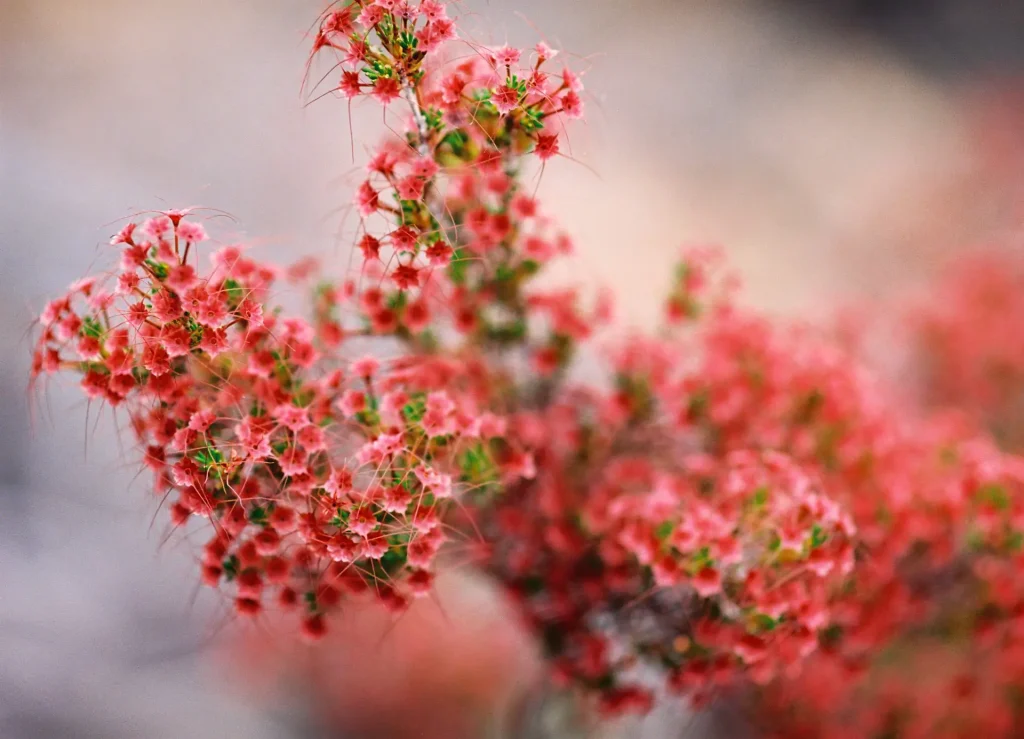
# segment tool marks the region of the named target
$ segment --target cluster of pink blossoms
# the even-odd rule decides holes
[[[941,273],[924,300],[915,301],[909,311],[893,311],[906,325],[883,327],[906,333],[910,350],[901,369],[911,380],[908,393],[937,415],[928,433],[947,461],[972,460],[970,505],[949,509],[951,527],[934,529],[928,548],[949,551],[949,556],[922,573],[916,551],[895,561],[909,577],[911,599],[898,608],[913,607],[916,621],[913,628],[890,629],[882,615],[859,622],[871,638],[861,649],[861,657],[847,667],[819,655],[807,663],[803,678],[776,685],[767,706],[766,725],[777,727],[779,736],[902,737],[1018,736],[1024,728],[1024,590],[1018,574],[1024,562],[1022,460],[996,451],[1021,451],[1020,399],[1024,396],[1024,363],[1018,343],[1024,315],[1020,294],[1024,273],[1019,257],[1010,251],[984,250],[959,256]],[[993,441],[980,438],[978,428],[989,429]]]
[[[984,249],[958,257],[940,274],[925,300],[913,307],[908,317],[913,349],[912,358],[928,406],[954,408],[965,413],[974,421],[989,428],[1004,448],[1016,451],[1024,449],[1024,423],[1020,420],[1024,407],[1024,343],[1016,339],[1024,335],[1024,261],[1012,250]]]
[[[314,640],[330,628],[330,616],[353,598],[376,598],[395,611],[430,591],[434,573],[459,546],[510,592],[549,657],[554,675],[613,713],[648,709],[661,685],[701,702],[743,683],[755,683],[759,715],[810,735],[828,734],[821,706],[836,682],[818,676],[864,676],[866,660],[917,632],[944,627],[951,595],[944,583],[964,567],[992,588],[974,600],[978,622],[1011,640],[1022,608],[1012,583],[1001,588],[1024,531],[1024,462],[1004,455],[983,437],[936,422],[918,421],[842,351],[808,328],[780,327],[738,306],[714,250],[687,250],[672,280],[661,332],[619,342],[606,352],[607,382],[585,387],[568,379],[579,349],[610,316],[606,300],[585,301],[575,290],[542,289],[534,281],[549,260],[572,251],[570,241],[547,219],[525,183],[525,170],[558,154],[566,120],[582,115],[580,78],[568,70],[548,72],[554,50],[476,49],[463,61],[448,52],[457,28],[437,0],[352,0],[336,3],[321,19],[313,53],[333,55],[331,92],[350,98],[370,96],[404,118],[404,133],[380,144],[357,187],[359,274],[316,285],[310,320],[287,316],[269,300],[281,270],[254,261],[235,245],[198,257],[208,237],[193,212],[167,211],[126,227],[114,238],[121,265],[105,278],[82,281],[45,309],[33,373],[77,372],[86,396],[126,408],[175,526],[206,526],[210,537],[199,558],[203,582],[230,594],[241,616],[258,617],[267,609],[295,610],[304,635]],[[400,350],[381,360],[352,349],[375,338]]]
[[[941,627],[952,594],[942,584],[962,568],[1004,579],[1024,530],[1024,462],[940,419],[924,422],[891,398],[849,356],[806,328],[783,329],[734,306],[727,289],[715,290],[707,253],[695,253],[684,262],[667,309],[670,330],[662,339],[634,339],[612,358],[613,382],[609,392],[568,390],[520,437],[537,458],[538,476],[528,485],[516,486],[498,505],[499,579],[512,582],[514,592],[554,655],[557,675],[602,690],[605,708],[645,707],[653,697],[642,667],[661,666],[670,686],[697,703],[747,681],[757,683],[758,726],[781,725],[780,736],[827,736],[853,725],[850,714],[836,711],[836,689],[818,676],[836,673],[852,699],[869,676],[865,663],[914,632]],[[987,626],[1013,632],[1019,610],[1004,600],[996,611],[983,589],[965,610]]]
[[[112,241],[123,249],[114,285],[91,279],[74,284],[68,294],[46,307],[34,372],[73,369],[81,374],[86,396],[128,408],[135,434],[144,446],[144,464],[154,472],[156,493],[169,494],[171,523],[183,527],[193,515],[209,520],[212,537],[202,550],[202,579],[207,585],[230,588],[239,614],[257,616],[267,604],[302,610],[302,630],[313,638],[325,630],[324,618],[346,595],[371,588],[388,605],[401,609],[408,597],[430,592],[432,564],[446,536],[441,528],[461,466],[479,458],[498,464],[490,448],[506,434],[504,421],[480,407],[484,398],[471,362],[434,356],[408,356],[382,362],[370,356],[342,362],[314,324],[270,308],[265,302],[277,270],[246,258],[238,246],[215,250],[208,271],[197,271],[188,258],[206,237],[203,227],[184,218],[188,213],[168,211],[137,225],[130,223]]]

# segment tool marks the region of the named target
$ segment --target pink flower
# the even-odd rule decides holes
[[[572,70],[567,67],[562,71],[563,83],[568,90],[577,94],[583,91],[583,86],[579,76],[575,74]]]
[[[508,430],[507,420],[490,412],[485,412],[475,417],[466,433],[471,436],[488,439],[505,436]]]
[[[423,331],[430,325],[432,318],[430,310],[427,304],[424,300],[412,301],[407,305],[402,315],[403,322],[408,329],[414,333],[419,333]]]
[[[380,22],[383,18],[385,14],[385,9],[378,4],[365,5],[360,13],[356,16],[356,23],[366,28],[370,28]]]
[[[322,27],[325,32],[329,34],[335,34],[339,36],[348,36],[353,30],[352,7],[344,7],[330,13],[323,23]]]
[[[201,433],[206,431],[216,420],[216,415],[211,409],[205,409],[193,415],[189,421],[188,428]]]
[[[452,250],[450,246],[442,241],[436,241],[427,248],[426,254],[431,265],[436,266],[446,266],[451,263],[452,254]]]
[[[429,22],[433,22],[447,19],[446,8],[444,3],[439,0],[422,0],[419,6],[419,13],[426,18]]]
[[[381,244],[379,240],[370,234],[365,234],[357,245],[362,252],[365,260],[376,260],[380,258],[379,255]]]
[[[274,408],[272,414],[275,419],[282,425],[293,431],[298,431],[311,423],[307,409],[289,403],[285,403]]]
[[[380,362],[375,357],[367,355],[360,358],[352,362],[351,367],[352,374],[360,378],[369,379],[378,373],[380,369]]]
[[[243,299],[238,305],[235,312],[237,316],[248,324],[250,328],[257,329],[263,325],[263,312],[260,304],[248,299]]]
[[[279,455],[277,461],[283,473],[288,476],[296,476],[304,474],[308,471],[308,467],[309,463],[308,454],[305,450],[297,446],[291,446]]]
[[[133,293],[139,287],[140,279],[136,273],[132,272],[124,272],[118,276],[116,292],[119,295],[128,295]]]
[[[677,559],[670,555],[659,558],[652,563],[652,570],[655,584],[660,587],[670,587],[678,584],[684,581],[684,574]]]
[[[428,53],[434,52],[439,48],[441,44],[456,37],[455,25],[452,20],[445,18],[440,18],[430,22],[422,28],[416,33],[416,37],[422,50]]]
[[[356,594],[396,613],[431,590],[440,549],[451,535],[453,560],[470,559],[514,600],[515,615],[541,642],[553,676],[606,713],[648,710],[653,692],[634,685],[633,656],[654,655],[643,678],[686,693],[693,705],[739,681],[760,683],[752,705],[772,707],[765,732],[790,735],[789,715],[830,733],[829,710],[863,734],[862,716],[907,715],[907,731],[922,735],[946,721],[942,706],[956,706],[956,725],[986,736],[1000,732],[970,719],[1010,693],[1024,659],[1013,647],[1020,609],[1018,531],[1024,523],[1024,464],[965,421],[923,419],[909,397],[892,397],[842,348],[810,328],[785,327],[740,304],[710,250],[689,250],[667,276],[668,325],[601,351],[596,338],[612,312],[603,293],[545,287],[547,261],[572,252],[572,242],[537,204],[528,153],[545,162],[558,155],[561,124],[583,114],[580,79],[540,70],[555,52],[538,44],[536,63],[511,75],[522,54],[509,46],[469,57],[434,51],[455,29],[437,0],[366,0],[329,9],[312,44],[342,74],[336,93],[408,98],[358,180],[356,244],[363,259],[347,275],[319,279],[312,260],[282,269],[234,245],[197,260],[190,245],[208,237],[184,210],[167,210],[114,236],[120,263],[108,275],[81,280],[44,309],[31,362],[32,379],[59,370],[74,373],[86,398],[122,409],[173,526],[209,535],[198,551],[200,581],[228,592],[237,614],[266,621],[286,617],[305,640],[320,640]],[[1013,341],[1017,285],[996,269],[933,320],[937,378],[997,411],[1024,388],[1013,381],[1024,354]],[[898,667],[873,665],[878,654],[913,654],[941,610],[942,620],[970,625],[951,648],[970,668],[953,690],[937,676],[931,703],[900,684]],[[307,317],[291,314],[275,297],[299,283],[312,288]],[[884,666],[884,712],[875,688],[852,673]],[[943,592],[948,568],[959,565],[956,599]],[[604,622],[617,624],[613,650]]]
[[[160,336],[163,345],[170,357],[181,357],[190,353],[192,337],[186,328],[180,325],[167,325],[162,330]]]
[[[101,355],[101,345],[98,339],[92,336],[84,336],[79,338],[77,346],[77,351],[82,358],[90,361],[94,361],[99,359]]]
[[[398,181],[396,188],[400,198],[404,200],[419,200],[423,197],[425,182],[423,178],[416,175],[410,175]]]
[[[141,229],[145,235],[155,240],[159,240],[166,236],[170,233],[172,225],[170,219],[164,216],[160,216],[146,220],[142,225]]]
[[[392,434],[382,434],[377,438],[373,444],[374,449],[383,457],[390,456],[403,450],[405,446],[403,438],[401,433],[394,433]]]
[[[520,59],[521,53],[518,49],[505,45],[491,50],[489,56],[493,64],[501,66],[510,67],[516,65]]]
[[[301,428],[296,435],[296,439],[297,443],[310,453],[314,453],[326,450],[327,446],[325,431],[319,426],[310,424]]]
[[[561,98],[561,103],[562,109],[566,116],[571,119],[579,119],[583,117],[583,103],[579,96],[576,92],[570,90]]]
[[[415,597],[427,597],[433,590],[434,578],[432,574],[425,570],[416,570],[409,575],[408,584],[411,591]]]
[[[348,390],[342,396],[339,402],[339,407],[345,415],[350,417],[354,416],[365,409],[366,405],[366,398],[364,393],[354,390]]]
[[[191,222],[182,221],[177,224],[176,231],[179,239],[185,242],[197,243],[207,240],[208,236],[202,225]]]
[[[439,549],[439,545],[434,540],[424,536],[418,536],[409,544],[407,556],[408,561],[411,566],[426,570],[431,567]]]
[[[558,54],[557,50],[552,49],[546,42],[540,41],[535,47],[535,51],[538,57],[538,63],[542,63],[554,57]]]
[[[519,90],[506,83],[498,87],[492,91],[491,99],[500,114],[505,115],[509,113],[519,106],[520,94]]]
[[[370,52],[368,44],[360,39],[350,39],[346,51],[344,59],[347,64],[359,65],[365,62],[368,58]]]
[[[356,200],[355,201],[360,214],[364,217],[368,217],[377,211],[379,207],[378,193],[374,190],[369,181],[364,181],[357,192]]]
[[[538,134],[535,152],[542,161],[547,161],[559,153],[558,139],[556,135],[542,134]]]
[[[428,410],[424,415],[421,421],[422,428],[430,437],[440,437],[449,435],[454,433],[455,427],[454,419],[448,414],[442,413],[436,410]]]
[[[402,486],[394,486],[387,489],[381,504],[383,510],[390,513],[396,513],[405,514],[413,500],[412,494]]]
[[[402,226],[392,231],[390,235],[393,247],[399,251],[414,251],[420,234],[410,226]]]
[[[370,506],[360,506],[353,510],[350,515],[348,523],[350,530],[357,535],[364,537],[377,528],[378,521]]]
[[[197,280],[194,268],[190,265],[184,264],[177,264],[169,272],[166,283],[178,293],[184,293],[197,284]]]
[[[439,165],[434,159],[426,157],[419,157],[412,162],[412,175],[421,177],[427,180],[431,179],[436,176],[439,171]]]
[[[401,89],[398,80],[390,77],[379,77],[373,84],[373,90],[372,95],[376,99],[383,105],[387,105],[400,95]]]
[[[721,574],[716,570],[710,567],[704,567],[693,576],[691,583],[694,588],[701,597],[708,598],[716,594],[721,591],[722,583]]]
[[[136,226],[135,222],[128,223],[111,239],[110,244],[115,245],[124,243],[129,245],[133,243],[133,236]]]
[[[179,298],[174,294],[165,290],[160,290],[153,295],[152,300],[152,313],[160,322],[171,322],[181,317],[184,312]]]
[[[418,467],[415,471],[416,476],[424,487],[438,499],[451,497],[452,493],[452,480],[449,475],[443,474],[430,467]]]
[[[368,559],[375,560],[379,560],[386,554],[390,547],[386,536],[379,532],[374,532],[359,542],[362,555]]]
[[[333,469],[324,483],[323,486],[327,492],[337,496],[348,494],[353,490],[353,474],[348,468],[342,467],[337,469]]]
[[[420,282],[420,270],[410,264],[399,264],[391,273],[391,279],[400,290],[407,290],[418,286]]]
[[[503,477],[508,480],[522,479],[526,480],[530,480],[536,477],[537,469],[532,455],[524,452],[518,452],[511,455],[507,462],[503,465],[502,470]]]
[[[455,404],[446,391],[438,391],[428,394],[426,401],[426,408],[428,412],[434,412],[443,416],[447,416],[454,412],[456,408]]]
[[[342,77],[339,84],[338,89],[345,97],[350,98],[356,97],[362,93],[362,84],[360,80],[359,72],[355,71],[347,70],[342,73]]]
[[[143,265],[148,255],[148,250],[145,246],[137,245],[132,245],[125,248],[122,252],[120,265],[122,270],[128,271],[136,269]]]

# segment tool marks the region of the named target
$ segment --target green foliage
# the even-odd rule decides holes
[[[102,337],[104,330],[102,324],[93,316],[87,315],[82,318],[82,325],[79,331],[80,335],[84,337],[90,337],[98,339]]]

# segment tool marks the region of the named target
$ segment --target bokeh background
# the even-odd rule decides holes
[[[116,418],[79,400],[77,390],[56,383],[32,398],[26,394],[30,322],[46,300],[107,256],[113,221],[140,210],[202,203],[232,215],[209,226],[224,240],[246,239],[263,257],[284,261],[315,253],[340,273],[347,263],[346,217],[351,173],[383,127],[379,108],[326,100],[307,107],[299,90],[310,27],[321,0],[0,0],[0,553],[0,737],[249,737],[329,736],[313,704],[331,700],[296,688],[291,695],[252,687],[251,673],[274,671],[265,662],[238,671],[211,648],[226,621],[217,601],[198,593],[188,540],[171,539],[146,484],[122,458]],[[747,300],[782,315],[817,321],[845,304],[880,299],[920,280],[949,252],[1016,234],[1024,145],[1024,98],[1016,81],[1024,56],[1024,6],[997,0],[630,0],[466,0],[466,31],[475,41],[531,46],[539,32],[586,70],[588,122],[572,133],[572,158],[548,167],[538,187],[548,206],[578,242],[578,257],[564,277],[614,287],[624,323],[641,326],[652,321],[671,257],[681,242],[722,242],[747,281]],[[486,590],[453,586],[435,630],[496,633],[508,619]],[[528,649],[513,638],[484,668],[510,677],[483,698],[513,700],[510,684],[530,672]],[[658,737],[705,731],[670,711],[645,723],[617,727],[618,735]],[[435,679],[442,655],[425,652],[397,692]],[[432,701],[450,712],[482,698],[454,689]],[[355,650],[334,671],[343,675],[376,656]],[[451,669],[451,684],[485,681],[476,671]],[[374,703],[381,716],[395,709]],[[456,639],[441,652],[461,650]]]

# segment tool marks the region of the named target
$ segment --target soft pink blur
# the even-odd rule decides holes
[[[281,691],[308,706],[319,721],[343,735],[389,739],[473,739],[495,729],[497,723],[506,719],[513,704],[527,695],[541,675],[535,647],[507,603],[483,582],[455,574],[439,579],[437,596],[415,601],[408,611],[398,617],[370,601],[352,603],[339,618],[331,621],[327,637],[312,646],[297,640],[292,623],[280,627],[271,620],[256,624],[236,623],[235,638],[226,653],[228,674],[239,673],[245,687],[272,701]]]

